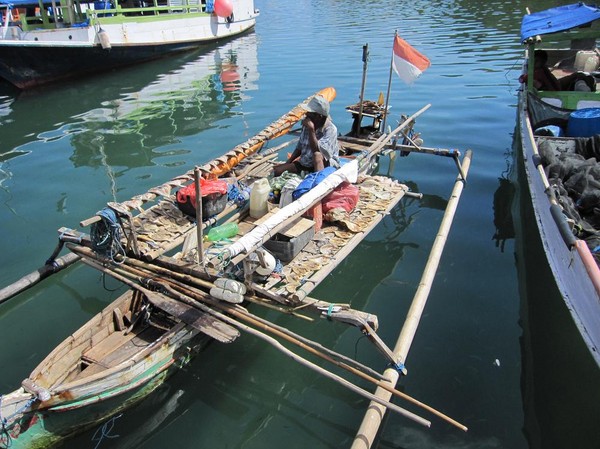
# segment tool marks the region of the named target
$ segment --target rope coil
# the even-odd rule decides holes
[[[113,209],[107,207],[97,212],[97,215],[101,217],[100,221],[93,224],[91,228],[90,235],[93,247],[95,251],[108,257],[116,264],[115,256],[120,255],[125,256],[125,250],[120,242],[123,235],[121,220]]]

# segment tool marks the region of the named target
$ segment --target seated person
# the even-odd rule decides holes
[[[286,171],[293,173],[320,171],[327,166],[339,168],[339,151],[337,127],[333,123],[329,116],[330,104],[323,96],[317,95],[310,100],[306,105],[301,105],[307,112],[302,124],[302,129],[297,146],[286,162],[274,167],[274,176],[279,176]]]
[[[561,78],[556,78],[552,72],[547,68],[548,55],[545,50],[536,50],[534,54],[534,87],[539,90],[548,91],[579,91],[588,92],[595,91],[595,81],[594,77],[583,72],[576,72]],[[521,82],[527,82],[526,76],[520,79]]]

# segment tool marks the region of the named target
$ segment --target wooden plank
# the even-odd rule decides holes
[[[113,311],[114,327],[116,331],[123,331],[125,328],[124,320],[122,311],[118,308],[114,308]]]
[[[122,344],[118,351],[114,351],[104,358],[101,362],[108,367],[114,367],[132,357],[150,345],[163,335],[166,331],[152,326],[149,326],[136,334],[133,334],[134,338],[132,338]]]
[[[303,217],[299,217],[295,220],[294,220],[280,230],[278,233],[282,234],[290,238],[296,237],[300,235],[314,225],[314,221]],[[278,207],[275,207],[262,217],[258,219],[253,219],[249,217],[246,221],[245,226],[249,223],[254,226],[262,224],[274,214],[280,210]]]
[[[112,326],[112,316],[111,319],[110,325],[103,323],[103,326],[98,329],[92,336],[91,343],[92,348],[98,345],[102,344],[103,341],[113,333],[114,329]]]
[[[164,295],[154,292],[147,294],[148,300],[154,305],[187,324],[192,326],[209,336],[221,342],[226,343],[233,342],[240,334],[238,330],[227,324],[191,306],[170,298]]]
[[[79,374],[78,378],[83,378],[88,377],[114,367],[127,360],[145,349],[163,335],[165,331],[152,326],[149,326],[137,334],[132,333],[128,334],[132,338],[128,338],[117,350],[111,352],[102,359],[95,362],[89,361],[90,365]]]
[[[244,235],[251,231],[254,226],[256,225],[245,220],[244,221],[240,221],[238,224],[239,232],[237,232],[241,235]]]
[[[82,353],[82,359],[92,362],[99,363],[112,352],[115,351],[128,341],[135,337],[135,333],[130,333],[125,335],[121,332],[113,332],[101,341]]]
[[[311,228],[315,226],[315,222],[309,219],[300,217],[300,219],[292,223],[288,226],[282,229],[280,233],[290,238],[298,237]]]

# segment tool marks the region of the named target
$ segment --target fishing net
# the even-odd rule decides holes
[[[569,141],[538,138],[538,147],[543,165],[550,184],[553,194],[562,208],[565,215],[574,223],[573,232],[577,238],[585,240],[596,261],[600,264],[600,165],[599,161],[600,151],[600,135],[587,138],[568,139]]]

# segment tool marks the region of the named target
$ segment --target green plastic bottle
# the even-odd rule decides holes
[[[234,222],[228,223],[215,227],[211,228],[206,237],[208,241],[217,241],[229,238],[234,236],[239,232],[238,224]]]

